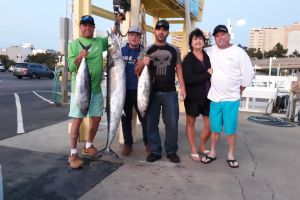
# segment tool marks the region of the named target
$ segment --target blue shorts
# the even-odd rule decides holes
[[[222,126],[224,129],[224,134],[227,135],[231,135],[236,133],[237,132],[238,118],[239,106],[240,102],[238,101],[231,101],[215,102],[211,101],[210,108],[210,112],[209,116],[210,120],[210,127],[212,132],[217,133],[221,133],[222,131]]]
[[[103,97],[101,92],[99,93],[92,93],[91,98],[89,109],[87,115],[89,117],[99,117],[103,115],[104,106],[103,105],[104,102]],[[83,118],[85,117],[80,111],[76,102],[76,96],[73,92],[71,95],[70,106],[70,108],[69,117],[76,118]]]

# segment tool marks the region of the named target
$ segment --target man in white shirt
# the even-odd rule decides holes
[[[213,72],[211,79],[211,87],[207,98],[211,100],[210,109],[210,127],[212,132],[211,137],[211,152],[206,156],[201,159],[202,163],[208,164],[216,159],[216,148],[217,142],[223,129],[224,134],[227,136],[228,148],[227,160],[229,167],[234,168],[240,167],[234,156],[234,150],[236,142],[236,136],[238,120],[239,101],[243,91],[251,82],[254,76],[254,71],[249,57],[243,49],[232,44],[230,42],[231,37],[226,26],[224,25],[219,25],[215,27],[213,34],[216,44],[213,46],[206,49],[207,54],[209,55]]]

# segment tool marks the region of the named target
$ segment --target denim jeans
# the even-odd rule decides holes
[[[162,118],[165,125],[165,132],[166,132],[164,144],[165,149],[167,154],[176,153],[178,149],[178,121],[179,117],[178,96],[175,91],[173,92],[154,92],[150,105],[149,110],[147,116],[147,132],[148,144],[152,153],[157,154],[161,154],[162,150],[161,141],[159,130],[160,113],[162,110]]]
[[[134,107],[137,113],[139,119],[142,125],[143,139],[145,146],[147,143],[147,135],[146,130],[147,132],[146,125],[146,118],[144,118],[139,114],[137,104],[137,90],[127,90],[126,92],[126,96],[124,106],[124,113],[122,116],[122,126],[124,141],[124,143],[128,145],[132,145],[133,144],[132,129],[132,111],[133,107]]]

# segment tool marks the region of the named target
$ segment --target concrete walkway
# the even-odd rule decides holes
[[[236,157],[240,164],[240,168],[236,169],[229,168],[226,161],[226,138],[222,135],[218,148],[217,160],[208,165],[192,161],[189,157],[189,148],[185,133],[185,115],[181,113],[179,125],[179,155],[182,163],[176,164],[169,162],[164,153],[161,161],[150,163],[145,162],[146,155],[144,146],[141,140],[134,144],[134,152],[127,158],[121,158],[122,166],[84,193],[79,199],[92,199],[111,200],[115,199],[146,200],[160,199],[167,200],[219,199],[223,200],[242,199],[265,200],[281,199],[298,200],[300,195],[299,187],[300,183],[300,160],[298,156],[300,149],[300,127],[288,128],[281,128],[257,124],[247,121],[248,113],[240,113],[240,121]],[[41,153],[48,153],[66,156],[69,152],[68,145],[67,124],[71,121],[67,121],[22,135],[0,141],[0,146],[16,148],[22,150],[28,150]],[[95,143],[98,148],[104,147],[106,140],[106,133],[105,126],[101,125]],[[116,136],[113,148],[120,155],[123,146],[118,143],[118,136]],[[200,118],[197,122],[198,133],[202,125]],[[160,129],[164,137],[164,127],[161,120]],[[5,171],[2,167],[3,176],[5,181]],[[101,122],[106,122],[105,117]],[[8,194],[5,199],[10,199]],[[36,166],[32,165],[33,171]]]

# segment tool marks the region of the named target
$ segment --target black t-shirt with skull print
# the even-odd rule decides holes
[[[156,92],[165,92],[176,91],[175,82],[176,64],[181,64],[181,60],[180,53],[178,48],[172,45],[167,43],[166,45],[160,46],[153,44],[143,49],[142,53],[140,54],[139,59],[144,59],[142,58],[146,55],[151,55],[151,61],[148,67],[149,67],[150,74],[153,81],[153,91]]]

